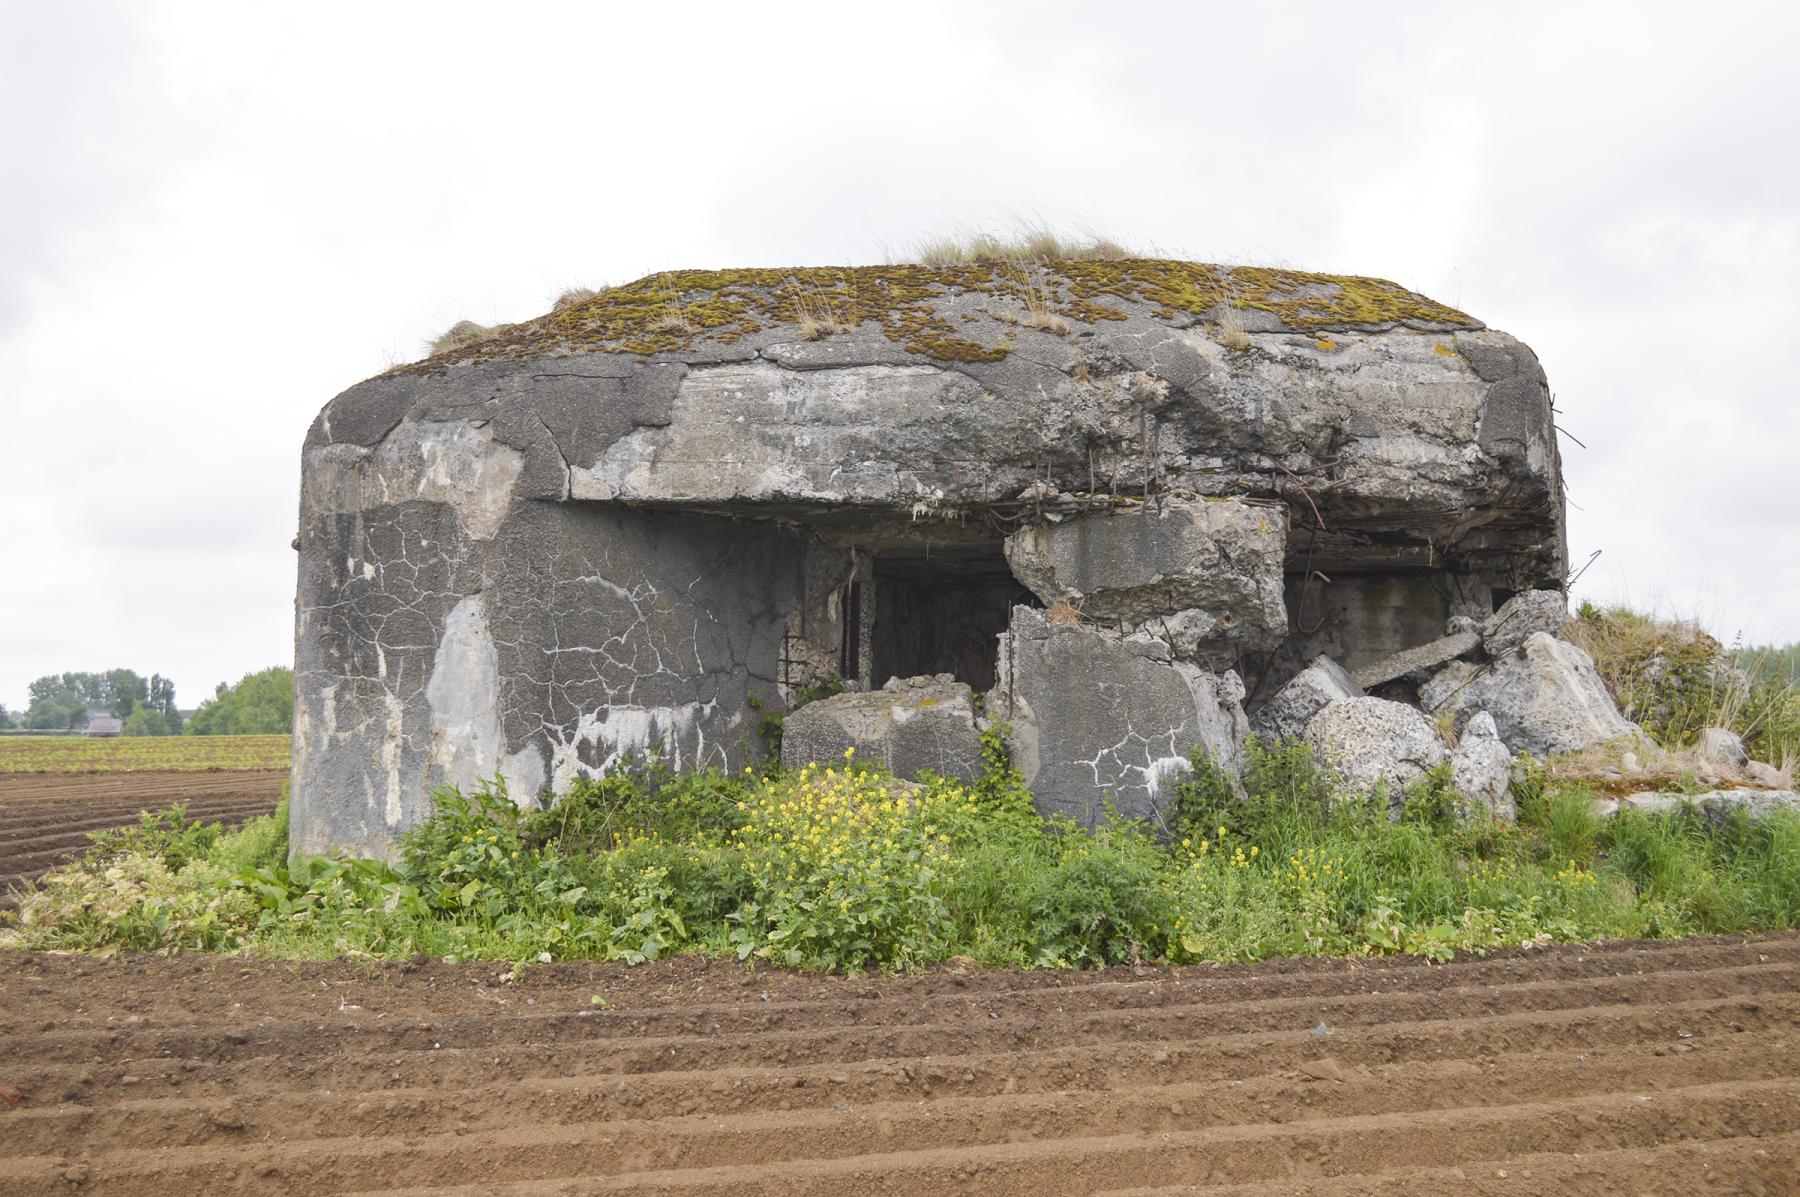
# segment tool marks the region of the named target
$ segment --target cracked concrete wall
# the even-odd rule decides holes
[[[738,525],[716,517],[549,501],[531,497],[530,457],[548,452],[543,425],[507,444],[495,422],[431,419],[399,422],[380,436],[353,424],[350,441],[322,416],[305,459],[296,630],[296,720],[291,838],[296,851],[391,855],[398,835],[425,817],[435,785],[470,787],[499,774],[520,802],[634,752],[657,749],[679,766],[739,766],[759,754],[749,696],[772,700],[780,636],[800,589],[801,543],[775,527]]]
[[[1009,631],[1000,640],[999,680],[989,706],[1007,727],[1008,746],[1042,813],[1066,815],[1090,827],[1103,820],[1109,798],[1124,816],[1160,823],[1172,797],[1171,785],[1188,772],[1187,755],[1197,747],[1235,777],[1250,729],[1242,707],[1243,685],[1234,671],[1217,674],[1173,657],[1171,645],[1142,633],[1130,635],[1090,625],[1052,623],[1040,609],[1015,606]]]

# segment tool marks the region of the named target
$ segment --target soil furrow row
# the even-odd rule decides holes
[[[780,1121],[736,1128],[764,1158],[725,1164],[666,1167],[669,1153],[696,1150],[691,1142],[635,1138],[604,1126],[592,1137],[571,1136],[565,1128],[515,1128],[390,1137],[88,1153],[86,1192],[138,1192],[178,1179],[203,1191],[242,1181],[253,1166],[274,1189],[301,1178],[310,1191],[338,1191],[363,1184],[374,1166],[397,1181],[386,1188],[451,1185],[475,1173],[488,1178],[476,1192],[538,1191],[544,1181],[562,1181],[570,1192],[662,1191],[743,1193],[881,1191],[901,1185],[904,1192],[975,1178],[981,1193],[1040,1193],[1047,1184],[1066,1192],[1078,1176],[1085,1190],[1156,1183],[1173,1174],[1201,1184],[1225,1174],[1234,1182],[1285,1179],[1292,1161],[1326,1177],[1381,1170],[1396,1159],[1438,1167],[1514,1154],[1648,1147],[1668,1141],[1786,1133],[1800,1114],[1800,1080],[1790,1078],[1673,1087],[1650,1093],[1635,1090],[1591,1092],[1554,1100],[1316,1117],[1294,1124],[1259,1119],[1222,1125],[1183,1125],[1180,1115],[1151,1126],[1085,1128],[1072,1119],[1047,1136],[1025,1127],[1000,1140],[966,1143],[967,1128],[947,1119],[939,1128],[948,1139],[890,1151],[896,1123],[880,1124],[849,1111],[812,1120],[803,1139]],[[0,1180],[25,1185],[62,1173],[59,1157],[35,1156],[0,1165]],[[992,1118],[987,1128],[1006,1136],[1004,1120]],[[692,1120],[699,1135],[708,1133],[702,1118]],[[1287,1160],[1269,1147],[1284,1143]]]
[[[1021,973],[956,964],[900,977],[818,977],[683,957],[632,969],[593,963],[534,967],[502,983],[503,966],[419,960],[388,965],[208,957],[0,955],[0,1193],[196,1193],[504,1193],[893,1194],[1097,1192],[1350,1195],[1443,1193],[1800,1192],[1800,934],[1551,948],[1433,966],[1406,960],[1290,961],[1222,968],[1135,968],[1096,973]]]
[[[1784,992],[1638,1007],[1624,1006],[1496,1015],[1476,1021],[1433,1020],[1342,1029],[1325,1038],[1303,1029],[1195,1039],[1177,1037],[1077,1046],[1055,1044],[1040,1050],[894,1056],[853,1062],[759,1067],[729,1053],[702,1070],[642,1073],[610,1071],[617,1059],[571,1060],[552,1047],[492,1056],[456,1051],[419,1053],[388,1059],[348,1059],[337,1053],[302,1061],[258,1060],[219,1066],[175,1060],[124,1062],[97,1056],[92,1064],[19,1069],[14,1081],[29,1093],[55,1094],[97,1109],[117,1100],[181,1096],[198,1101],[305,1092],[335,1103],[437,1102],[484,1111],[510,1086],[554,1105],[564,1092],[602,1093],[619,1118],[691,1113],[698,1108],[725,1111],[804,1108],[824,1101],[924,1100],[1015,1091],[1104,1089],[1147,1079],[1166,1084],[1238,1079],[1248,1071],[1299,1068],[1327,1051],[1344,1066],[1369,1068],[1434,1060],[1495,1058],[1518,1052],[1554,1052],[1572,1043],[1592,1051],[1657,1041],[1676,1054],[1716,1036],[1800,1036],[1800,994]]]
[[[455,1029],[458,1017],[445,1009],[476,1009],[471,1021],[492,1027],[513,1021],[499,1034],[516,1037],[571,1017],[598,1018],[595,1026],[627,1024],[634,1033],[681,1034],[708,1031],[721,1015],[762,1018],[763,1025],[880,1022],[896,1010],[914,1022],[921,1011],[947,1008],[1040,1010],[1123,1009],[1178,1004],[1228,1004],[1281,997],[1432,993],[1513,983],[1707,971],[1739,965],[1800,962],[1800,934],[1741,939],[1566,946],[1551,952],[1517,952],[1435,966],[1404,958],[1283,961],[1215,968],[1195,966],[1088,973],[934,970],[918,975],[858,980],[748,971],[729,961],[675,957],[665,967],[694,973],[708,983],[711,1000],[680,996],[687,987],[655,983],[647,970],[579,962],[530,968],[517,986],[502,983],[506,966],[372,963],[357,966],[248,959],[125,957],[105,966],[125,983],[84,997],[92,1032],[111,1034],[108,1013],[132,1016],[144,1009],[137,991],[170,987],[197,996],[209,1027],[220,1026],[206,988],[257,989],[256,1014],[312,1020],[343,1002],[364,1004],[374,996],[380,1012],[436,1029]],[[98,966],[85,959],[0,953],[0,965],[22,982],[23,989],[0,984],[0,1016],[34,1017],[30,989],[75,984]],[[158,1023],[174,1026],[182,1010],[158,1007]],[[594,1008],[596,990],[605,991],[606,1008]],[[453,977],[460,995],[439,984]],[[285,992],[271,994],[269,981],[278,981]]]
[[[83,804],[78,811],[71,811],[57,804],[29,812],[21,812],[18,807],[0,807],[0,834],[23,838],[36,834],[78,832],[106,828],[120,819],[132,820],[151,808],[133,800],[102,808]],[[185,805],[189,819],[213,820],[227,814],[273,810],[276,801],[271,797],[256,795],[200,797]]]
[[[545,1181],[556,1180],[560,1194],[635,1192],[729,1193],[739,1197],[938,1191],[948,1188],[991,1194],[1039,1197],[1046,1192],[1083,1192],[1158,1183],[1176,1175],[1195,1182],[1280,1180],[1301,1169],[1324,1177],[1383,1171],[1402,1159],[1415,1166],[1445,1166],[1535,1151],[1580,1152],[1648,1147],[1673,1140],[1784,1134],[1800,1114],[1800,1082],[1786,1081],[1673,1089],[1652,1095],[1625,1092],[1542,1103],[1322,1119],[1297,1127],[1266,1123],[1155,1133],[1139,1133],[781,1162],[777,1164],[634,1172],[597,1178],[579,1169],[559,1173],[542,1166],[543,1145],[534,1140],[521,1156],[498,1143],[487,1144],[489,1175],[510,1167],[530,1167],[536,1175],[505,1183],[454,1186],[455,1171],[442,1168],[431,1182],[440,1194],[518,1194],[543,1191]],[[415,1156],[442,1149],[434,1139],[392,1145],[396,1153]],[[390,1197],[408,1190],[390,1185]]]
[[[1186,1003],[1149,1009],[1085,1009],[1069,1012],[969,1011],[956,1020],[869,1026],[853,1020],[813,1029],[751,1027],[702,1035],[648,1035],[575,1012],[555,1023],[536,1023],[530,1039],[502,1033],[504,1020],[385,1027],[367,1009],[353,1013],[354,1022],[289,1023],[217,1029],[126,1027],[98,1034],[85,1031],[40,1033],[33,1042],[38,1061],[74,1061],[102,1053],[113,1059],[168,1057],[212,1063],[290,1054],[301,1040],[313,1047],[328,1041],[340,1054],[368,1057],[450,1049],[468,1052],[547,1046],[564,1058],[613,1059],[612,1071],[641,1072],[697,1068],[750,1053],[780,1065],[950,1052],[1031,1048],[1046,1042],[1092,1044],[1147,1036],[1190,1038],[1286,1028],[1359,1026],[1424,1018],[1479,1018],[1498,1010],[1543,1010],[1729,996],[1742,989],[1781,990],[1800,980],[1800,965],[1775,962],[1694,973],[1655,973],[1586,978],[1575,982],[1531,981],[1418,995],[1368,993],[1276,998],[1219,1005]]]
[[[818,1121],[843,1122],[833,1111],[854,1111],[861,1151],[1055,1137],[1076,1126],[1089,1133],[1162,1130],[1463,1105],[1494,1105],[1607,1091],[1653,1074],[1657,1088],[1729,1078],[1779,1079],[1792,1071],[1763,1035],[1729,1035],[1680,1041],[1669,1031],[1604,1050],[1517,1052],[1499,1059],[1439,1058],[1373,1065],[1348,1062],[1316,1043],[1309,1054],[1272,1053],[1228,1078],[1189,1079],[1170,1060],[1122,1070],[1104,1083],[1020,1090],[1016,1073],[1037,1071],[1025,1060],[1007,1076],[990,1075],[982,1087],[970,1068],[963,1079],[972,1091],[919,1100],[919,1087],[899,1082],[876,1100],[847,1073],[813,1078],[804,1106],[735,1108],[732,1085],[698,1075],[685,1095],[651,1109],[623,1078],[591,1077],[576,1083],[486,1086],[465,1095],[416,1090],[384,1093],[312,1092],[209,1100],[143,1100],[92,1109],[70,1104],[13,1116],[13,1143],[19,1154],[44,1154],[79,1136],[121,1149],[265,1139],[292,1140],[446,1133],[471,1127],[563,1126],[587,1136],[603,1129],[612,1150],[640,1159],[657,1153],[661,1167],[699,1166],[715,1155],[735,1163],[800,1149]],[[814,1155],[831,1154],[830,1144],[803,1149]]]
[[[1450,1191],[1461,1197],[1517,1197],[1522,1193],[1619,1194],[1631,1197],[1692,1197],[1696,1192],[1789,1195],[1797,1190],[1796,1163],[1800,1161],[1800,1131],[1763,1137],[1747,1136],[1669,1143],[1661,1146],[1559,1154],[1540,1152],[1465,1163],[1465,1167],[1406,1167],[1375,1173],[1218,1185],[1180,1185],[1105,1191],[1096,1197],[1439,1197]]]

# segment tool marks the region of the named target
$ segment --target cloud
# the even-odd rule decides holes
[[[1800,90],[1786,61],[1800,17],[1776,4],[1718,13],[1666,5],[1527,4],[1421,13],[1412,5],[1246,7],[1044,4],[651,8],[544,4],[505,15],[472,4],[316,5],[305,20],[260,5],[11,5],[0,17],[0,149],[11,175],[0,202],[0,510],[7,511],[7,581],[0,594],[0,698],[15,704],[38,672],[116,664],[173,674],[188,699],[291,652],[292,538],[301,435],[332,393],[401,359],[456,319],[513,320],[542,311],[557,290],[679,266],[876,260],[943,228],[1042,219],[1172,253],[1384,274],[1459,305],[1537,348],[1580,449],[1565,441],[1575,556],[1605,550],[1580,592],[1658,602],[1762,639],[1800,639],[1792,445],[1800,442],[1785,336],[1800,313],[1799,161],[1785,151]]]

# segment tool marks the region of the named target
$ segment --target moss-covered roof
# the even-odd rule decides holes
[[[671,271],[614,287],[534,319],[485,331],[427,360],[428,366],[517,355],[598,352],[648,356],[687,353],[706,343],[727,344],[786,324],[820,339],[873,322],[889,340],[924,358],[945,361],[995,361],[1007,356],[1011,337],[976,339],[968,325],[982,322],[959,297],[997,299],[1027,313],[1028,319],[1011,321],[1059,331],[1075,324],[1123,320],[1127,307],[1156,319],[1201,318],[1229,307],[1269,313],[1291,330],[1376,329],[1400,325],[1437,329],[1479,327],[1469,316],[1386,280],[1269,268],[1230,267],[1172,260],[1127,258],[1019,264],[991,263]]]

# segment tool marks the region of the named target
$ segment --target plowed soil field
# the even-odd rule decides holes
[[[0,1193],[382,1193],[1031,1194],[1657,1194],[1800,1193],[1800,935],[1544,949],[1434,967],[1413,961],[1310,961],[1227,968],[1123,969],[1072,975],[947,968],[900,978],[807,977],[684,958],[632,969],[593,965],[536,966],[514,982],[497,965],[289,963],[229,958],[0,957]]]
[[[7,893],[14,887],[85,851],[89,843],[86,833],[135,822],[140,812],[165,808],[176,802],[187,802],[189,818],[234,825],[274,810],[286,771],[253,771],[249,772],[28,773],[0,774],[0,907],[12,905]]]

